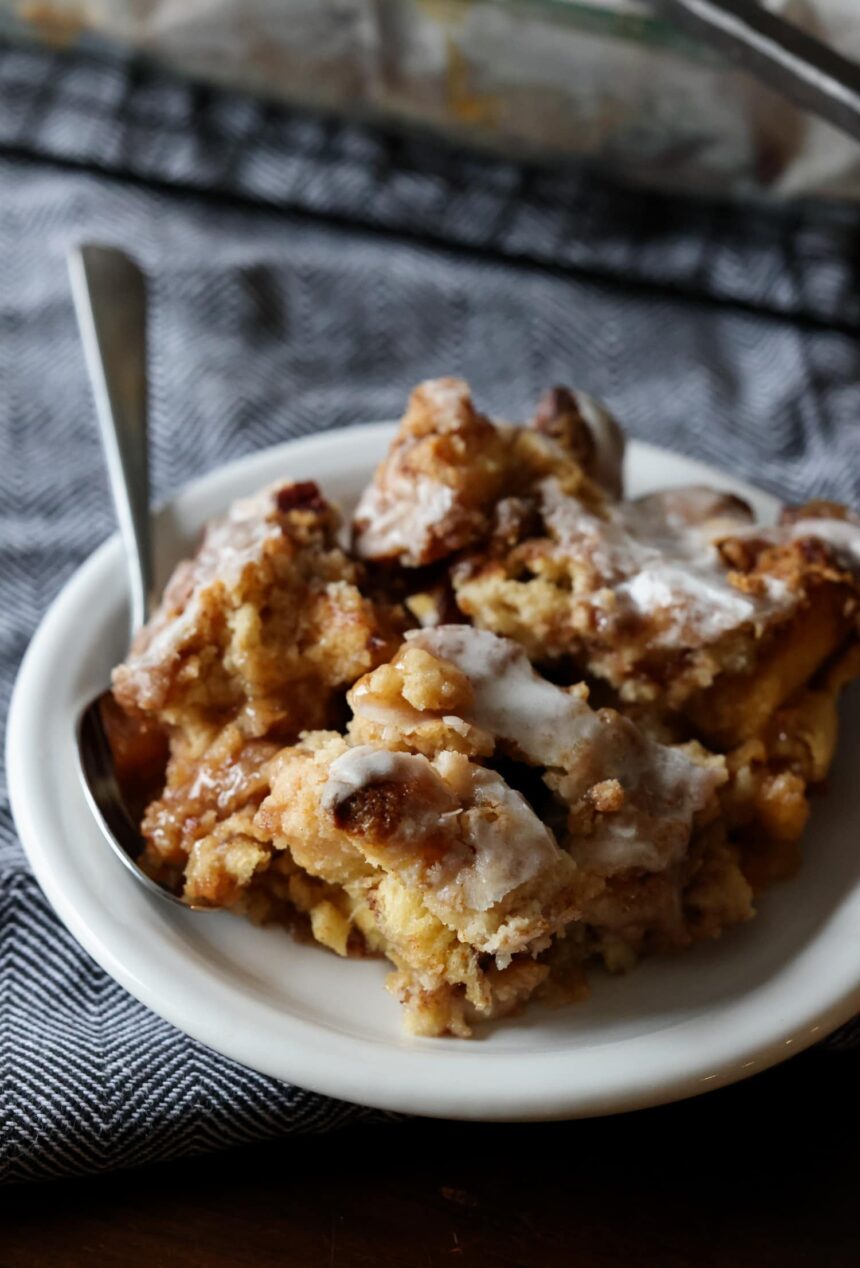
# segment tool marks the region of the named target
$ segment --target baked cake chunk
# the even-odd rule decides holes
[[[407,1006],[409,1027],[422,1033],[468,1033],[469,1021],[509,1012],[527,980],[530,992],[548,973],[533,960],[557,931],[578,915],[591,887],[523,798],[495,772],[473,763],[463,755],[442,751],[433,762],[422,755],[370,745],[351,746],[339,736],[319,746],[311,741],[282,753],[273,764],[272,791],[257,814],[257,824],[310,875],[343,888],[346,899],[341,908],[373,949],[382,951],[398,969],[393,989]]]
[[[398,621],[395,605],[373,599],[364,591],[362,570],[337,544],[338,515],[311,482],[282,482],[258,495],[235,503],[224,518],[209,524],[197,557],[178,566],[167,586],[159,610],[137,638],[126,661],[113,672],[113,694],[123,709],[155,717],[167,726],[202,732],[206,742],[223,724],[234,721],[247,736],[295,736],[302,727],[324,725],[333,690],[345,686],[389,654]]]
[[[587,504],[601,503],[601,481],[613,490],[620,489],[624,442],[622,433],[608,411],[587,395],[557,388],[544,399],[532,430],[496,425],[475,409],[467,383],[456,378],[423,382],[411,394],[409,406],[388,455],[361,498],[354,517],[354,544],[360,558],[378,562],[395,562],[410,567],[424,567],[486,538],[498,516],[517,523],[530,509],[522,500],[539,478],[554,475],[564,489],[578,492]]]
[[[475,553],[453,564],[452,577],[457,604],[475,623],[519,640],[535,660],[547,662],[569,656],[632,702],[658,701],[662,709],[686,713],[703,739],[729,746],[758,733],[776,708],[856,636],[860,606],[860,567],[853,566],[843,540],[860,529],[846,520],[794,512],[788,521],[769,531],[755,527],[749,508],[738,499],[702,488],[679,489],[609,506],[596,514],[549,480],[540,485],[541,531],[500,552]]]
[[[452,626],[411,633],[393,660],[360,680],[348,695],[355,715],[345,736],[310,736],[271,762],[271,790],[256,818],[257,827],[309,874],[344,888],[348,916],[397,967],[391,985],[407,1008],[407,1025],[422,1033],[464,1033],[470,1022],[507,1012],[535,990],[553,985],[581,992],[584,961],[600,952],[600,936],[612,924],[613,949],[631,923],[630,878],[652,872],[676,901],[673,919],[678,924],[685,890],[702,869],[690,854],[707,833],[716,844],[717,789],[728,779],[724,761],[694,746],[662,746],[613,710],[592,711],[583,689],[563,690],[536,674],[519,645],[471,627]],[[637,908],[636,949],[659,924],[663,946],[670,945],[663,908],[655,914],[652,891],[648,916]],[[690,926],[674,932],[676,946],[706,935]],[[733,903],[730,919],[746,918],[752,908]],[[748,899],[749,891],[736,867],[730,877]],[[565,953],[550,952],[558,938],[572,940]],[[730,917],[724,912],[706,931],[715,934]]]
[[[454,378],[428,381],[415,389],[389,455],[366,490],[355,513],[355,545],[360,557],[379,560],[397,559],[411,566],[426,564],[480,538],[486,530],[485,510],[498,498],[504,473],[506,447],[503,436],[474,406],[466,383]]]

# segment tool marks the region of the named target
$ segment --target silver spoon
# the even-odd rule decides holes
[[[143,627],[153,607],[153,581],[148,478],[146,340],[146,294],[144,277],[135,263],[121,251],[106,246],[84,245],[69,252],[68,265],[77,319],[95,402],[108,476],[127,563],[130,601],[130,640]],[[107,843],[136,879],[154,894],[187,908],[188,904],[148,877],[137,864],[145,843],[124,799],[102,715],[103,692],[86,705],[78,721],[77,735],[81,777],[86,798]]]

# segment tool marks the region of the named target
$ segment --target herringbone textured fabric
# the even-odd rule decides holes
[[[487,408],[516,418],[547,384],[569,380],[608,400],[633,434],[711,461],[789,497],[829,496],[860,503],[858,298],[841,237],[760,218],[757,243],[740,236],[739,219],[697,207],[671,206],[671,224],[644,229],[635,201],[559,179],[538,188],[513,165],[455,158],[416,143],[400,150],[370,133],[279,114],[236,98],[211,98],[195,113],[191,91],[168,84],[162,94],[117,66],[75,65],[67,96],[52,60],[15,53],[11,82],[0,62],[1,139],[16,151],[0,158],[0,712],[4,717],[16,665],[38,620],[66,578],[113,527],[62,258],[69,243],[87,238],[116,242],[133,251],[148,270],[151,294],[153,473],[156,497],[222,462],[288,437],[398,414],[410,385],[427,374],[464,373]],[[254,1075],[210,1053],[149,1013],[95,967],[49,911],[18,847],[4,789],[0,798],[0,1168],[7,1179],[92,1171],[283,1132],[323,1130],[367,1113]],[[57,76],[41,115],[32,78],[48,64]],[[633,263],[638,285],[619,284]],[[580,220],[569,217],[574,192]]]

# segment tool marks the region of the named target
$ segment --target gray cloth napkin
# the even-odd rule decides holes
[[[543,175],[501,161],[450,154],[433,143],[392,138],[189,88],[122,62],[59,61],[42,52],[0,48],[0,711],[4,719],[16,667],[34,628],[60,586],[114,527],[62,258],[69,244],[87,238],[122,244],[146,266],[151,291],[152,453],[155,494],[161,499],[189,478],[255,449],[310,432],[398,415],[411,385],[426,375],[466,375],[484,407],[509,417],[524,415],[545,386],[568,381],[606,399],[632,434],[721,465],[791,499],[824,496],[860,503],[859,299],[853,269],[854,221],[845,213],[745,211],[626,194],[575,172]],[[369,1112],[266,1079],[213,1054],[149,1013],[95,966],[50,911],[20,851],[3,786],[0,797],[0,1177],[18,1179],[100,1170],[287,1132],[316,1131],[363,1119]]]

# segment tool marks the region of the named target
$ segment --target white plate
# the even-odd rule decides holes
[[[72,726],[83,704],[105,684],[110,666],[122,657],[127,625],[121,546],[112,538],[77,572],[48,612],[22,664],[9,716],[8,769],[15,817],[33,869],[53,905],[74,935],[104,968],[147,1006],[207,1045],[261,1072],[345,1099],[401,1112],[479,1119],[575,1117],[652,1105],[725,1084],[768,1066],[822,1037],[860,1009],[860,792],[851,770],[860,742],[858,698],[845,713],[841,746],[828,797],[817,804],[806,838],[805,862],[797,878],[774,888],[762,901],[758,919],[715,942],[674,958],[653,959],[622,979],[594,973],[591,1000],[560,1011],[531,1007],[522,1018],[493,1025],[474,1041],[411,1039],[399,1033],[399,1007],[383,988],[384,963],[344,961],[274,929],[260,929],[224,913],[192,914],[148,896],[107,849],[90,817],[79,783]],[[173,501],[158,519],[159,554],[164,570],[190,549],[201,524],[236,498],[282,475],[318,479],[329,496],[348,509],[389,441],[391,426],[379,424],[316,436],[252,455],[198,481]],[[643,445],[630,446],[627,486],[635,493],[687,482],[716,483],[748,497],[765,517],[773,517],[773,499],[692,461]]]

